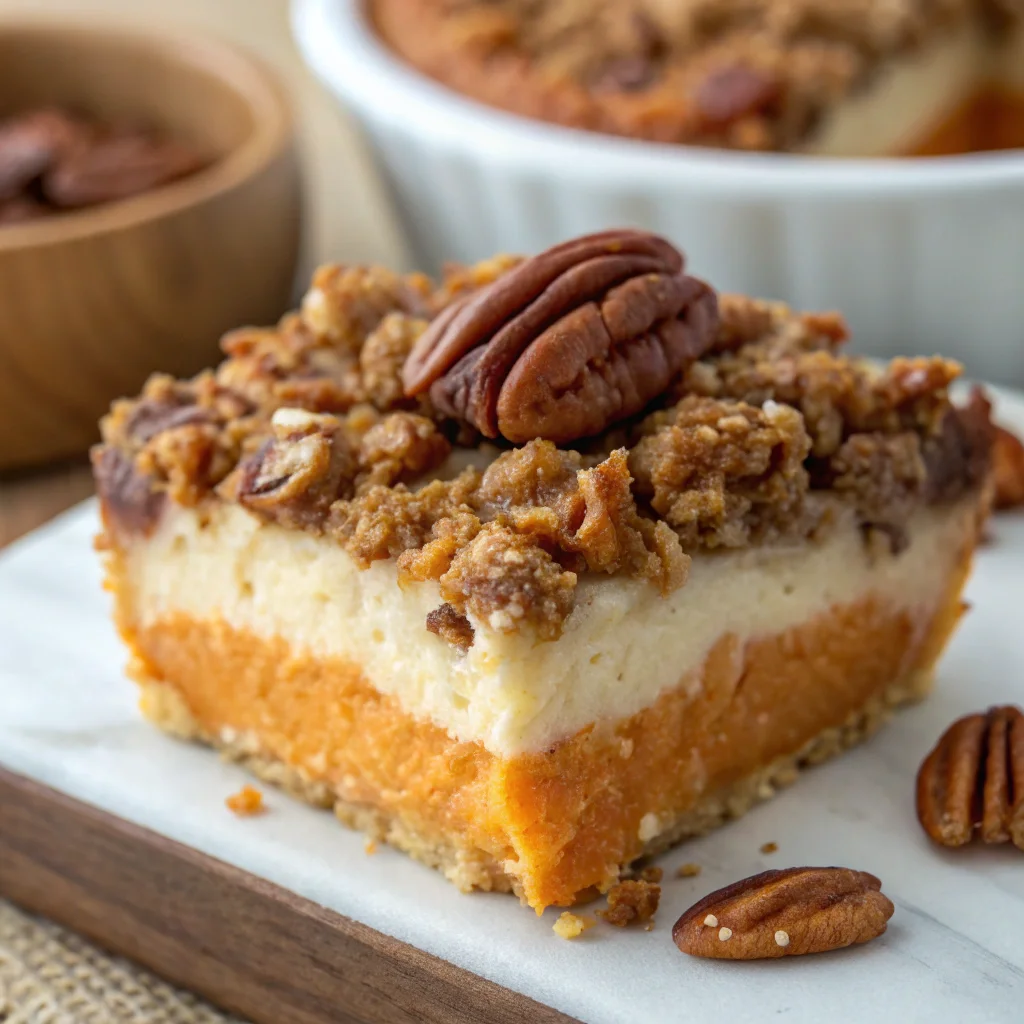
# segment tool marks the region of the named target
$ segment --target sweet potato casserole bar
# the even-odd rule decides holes
[[[843,319],[716,291],[685,272],[682,255],[663,239],[635,231],[614,231],[571,241],[530,259],[503,257],[448,272],[441,284],[376,268],[329,266],[318,271],[300,309],[273,327],[229,333],[220,366],[186,382],[155,375],[137,399],[115,403],[93,456],[105,527],[99,543],[145,714],[168,731],[212,744],[351,823],[439,868],[461,888],[512,890],[533,908],[568,904],[588,886],[609,887],[632,860],[740,814],[809,765],[865,737],[895,706],[925,693],[933,665],[961,611],[960,594],[987,501],[992,425],[981,393],[960,409],[947,396],[959,367],[941,358],[896,360],[884,368],[843,355]]]

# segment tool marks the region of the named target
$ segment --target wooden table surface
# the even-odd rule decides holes
[[[405,264],[405,248],[360,138],[352,126],[305,68],[293,44],[288,23],[288,0],[177,0],[170,6],[155,0],[0,0],[0,19],[26,14],[66,18],[106,18],[120,22],[177,23],[221,36],[254,51],[277,70],[291,96],[298,119],[306,192],[306,216],[301,277],[306,279],[314,266],[325,261],[376,262],[399,267]],[[78,463],[55,466],[0,477],[0,547],[92,493],[90,473],[84,459]]]
[[[93,490],[91,472],[86,461],[20,473],[14,476],[0,477],[0,548],[40,525],[91,494]]]

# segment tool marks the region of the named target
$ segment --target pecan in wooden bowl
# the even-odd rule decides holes
[[[232,47],[191,34],[58,23],[30,18],[0,19],[0,119],[10,132],[0,150],[0,311],[0,470],[82,453],[99,437],[95,422],[113,398],[136,391],[155,367],[177,375],[191,375],[217,358],[219,335],[242,322],[273,322],[285,309],[291,295],[298,250],[300,192],[292,119],[284,94],[265,68]],[[122,126],[106,146],[81,145],[89,126],[54,112],[63,108],[86,112],[99,124]],[[33,108],[39,113],[26,124],[9,119]],[[139,125],[152,129],[154,136],[125,127]]]

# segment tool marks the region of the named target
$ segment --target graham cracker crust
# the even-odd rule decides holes
[[[213,735],[202,728],[177,690],[162,681],[144,680],[141,685],[140,708],[145,716],[167,734],[216,748],[224,759],[239,764],[259,778],[316,807],[331,810],[340,821],[377,842],[385,842],[441,873],[462,891],[478,890],[522,894],[519,880],[506,872],[503,864],[472,844],[460,845],[449,837],[426,836],[401,813],[389,813],[342,799],[325,784],[261,750],[253,735]],[[822,763],[871,737],[891,718],[897,709],[925,698],[932,688],[934,674],[931,669],[915,670],[869,698],[861,708],[848,716],[841,726],[826,728],[794,753],[776,759],[729,786],[702,796],[695,805],[668,823],[658,822],[658,833],[647,840],[639,856],[619,865],[620,876],[634,861],[660,854],[686,839],[703,835],[741,816],[795,782],[802,770]]]

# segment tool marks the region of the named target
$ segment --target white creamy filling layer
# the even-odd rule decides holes
[[[908,58],[890,61],[874,78],[869,88],[834,108],[824,120],[819,134],[803,150],[814,155],[880,157],[904,152],[924,138],[985,83],[1002,83],[1011,88],[1024,88],[1024,29],[1018,30],[995,47],[990,36],[971,27],[933,44]]]
[[[215,618],[263,637],[282,637],[295,651],[353,661],[377,690],[395,696],[407,712],[430,719],[463,741],[478,741],[499,755],[541,750],[594,722],[619,720],[640,711],[699,667],[715,642],[727,632],[743,640],[785,631],[838,604],[875,594],[896,610],[911,608],[930,614],[962,549],[970,511],[921,511],[910,527],[911,546],[900,555],[870,557],[855,525],[840,527],[823,543],[696,556],[687,585],[665,599],[646,581],[604,577],[581,578],[575,607],[558,642],[540,642],[521,634],[503,634],[476,620],[474,644],[464,656],[425,628],[426,614],[441,603],[436,583],[398,584],[395,562],[381,560],[362,572],[335,541],[265,524],[235,505],[204,514],[177,508],[167,514],[155,535],[126,552],[127,573],[142,628],[178,612],[203,620]]]

